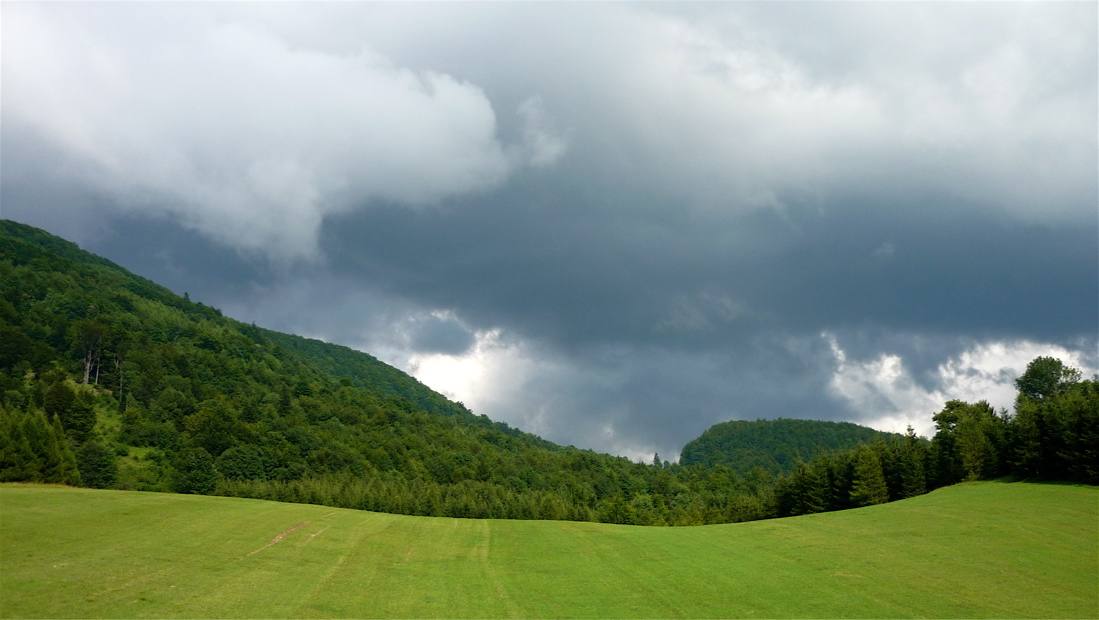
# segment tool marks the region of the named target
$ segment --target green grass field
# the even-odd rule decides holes
[[[849,511],[743,524],[679,528],[652,528],[565,522],[497,521],[410,517],[253,500],[11,484],[0,485],[0,612],[3,617],[975,617],[1099,617],[1099,488],[1021,483],[969,483],[901,502]]]

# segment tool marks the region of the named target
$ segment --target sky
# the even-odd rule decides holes
[[[982,400],[1011,411],[1014,379],[1038,355],[1054,355],[1090,376],[1099,371],[1099,3],[861,3],[753,3],[3,3],[0,7],[0,216],[43,228],[238,320],[353,347],[393,364],[476,412],[556,442],[646,460],[675,460],[685,444],[719,421],[784,418],[854,421],[883,430],[933,435],[932,417],[949,399]]]

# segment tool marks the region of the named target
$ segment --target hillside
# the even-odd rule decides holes
[[[224,317],[217,309],[195,303],[46,232],[13,222],[0,220],[0,408],[9,445],[0,454],[0,479],[79,483],[95,487],[232,495],[326,504],[408,514],[591,520],[625,523],[684,524],[752,519],[769,516],[767,489],[723,470],[654,466],[553,443],[474,414],[427,388],[410,376],[365,354],[348,348],[263,329]]]
[[[842,512],[740,524],[689,528],[646,528],[584,523],[422,518],[240,499],[88,490],[52,486],[0,485],[4,516],[0,537],[1,617],[663,617],[1094,618],[1099,616],[1099,489],[1077,485],[965,483],[905,501]]]
[[[793,473],[798,461],[808,462],[819,456],[881,441],[889,441],[901,437],[896,434],[882,432],[848,422],[817,421],[779,418],[775,420],[731,421],[715,424],[683,448],[680,461],[684,465],[702,464],[711,466],[721,464],[745,474],[758,466],[774,475]]]

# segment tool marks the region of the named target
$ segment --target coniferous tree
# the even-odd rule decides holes
[[[807,511],[812,513],[829,511],[835,509],[835,503],[833,492],[832,459],[826,454],[809,466],[809,490],[806,505]]]
[[[900,454],[902,497],[906,498],[913,497],[926,493],[926,476],[924,467],[926,450],[912,427],[908,426],[904,439],[900,446],[901,454]]]
[[[23,429],[26,415],[23,411],[0,408],[0,481],[41,481],[41,464],[30,443]]]
[[[42,404],[48,417],[56,416],[60,418],[64,428],[70,427],[65,422],[70,417],[71,411],[75,404],[75,392],[63,381],[55,381],[44,391]]]
[[[973,404],[958,400],[951,400],[946,403],[943,410],[933,416],[937,429],[932,445],[934,459],[936,463],[936,486],[943,486],[967,479],[991,478],[1001,474],[1004,470],[1000,453],[1007,436],[1006,417],[997,416],[991,406],[984,400]]]
[[[50,482],[73,485],[80,485],[82,482],[76,457],[69,445],[58,417],[54,416],[51,424],[50,443],[50,451],[56,455],[56,465],[54,469],[46,473],[45,481]]]
[[[1012,470],[1015,476],[1024,479],[1042,476],[1042,448],[1045,425],[1038,405],[1030,401],[1021,401],[1017,403],[1015,415],[1009,428],[1009,433],[1012,449],[1010,456]]]
[[[1062,366],[1059,360],[1051,358],[1037,358],[1028,368],[1028,374],[1017,382],[1020,391],[1016,401],[1016,415],[1010,421],[1006,434],[1010,442],[1008,458],[1015,475],[1025,478],[1068,479],[1094,484],[1099,483],[1099,406],[1099,384],[1095,380],[1079,381],[1079,370]]]
[[[858,451],[855,463],[853,481],[850,497],[853,504],[857,507],[883,503],[889,500],[888,491],[881,465],[877,452],[870,447],[862,447]]]
[[[80,484],[80,478],[72,452],[56,417],[53,424],[47,422],[40,410],[25,411],[8,409],[0,406],[0,481],[19,481],[70,484]]]
[[[958,409],[960,416],[955,430],[957,438],[958,453],[966,479],[990,478],[999,475],[1000,469],[999,453],[1004,434],[1003,420],[996,416],[991,406],[985,400],[972,405],[964,404]]]
[[[79,393],[70,386],[67,381],[61,380],[55,382],[46,389],[43,395],[43,405],[47,417],[51,418],[57,416],[66,432],[77,442],[83,442],[91,432],[95,423],[95,415],[89,396],[83,392]]]
[[[834,455],[831,461],[831,472],[833,507],[835,511],[855,507],[851,500],[851,492],[853,487],[856,455],[857,457],[858,450],[851,450]]]
[[[1064,427],[1064,448],[1061,456],[1064,461],[1067,474],[1071,479],[1094,485],[1099,484],[1099,381],[1085,381],[1080,383],[1077,389],[1063,397],[1062,407],[1066,421]]]

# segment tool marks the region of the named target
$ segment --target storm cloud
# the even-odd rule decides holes
[[[39,225],[239,319],[359,348],[394,364],[477,411],[556,441],[642,458],[674,458],[684,444],[716,421],[781,417],[853,420],[888,430],[931,432],[930,416],[952,397],[1011,407],[1013,377],[1036,355],[1055,354],[1090,374],[1099,369],[1099,185],[1096,5],[1087,3],[323,4],[178,4],[7,4],[3,5],[2,216]]]

